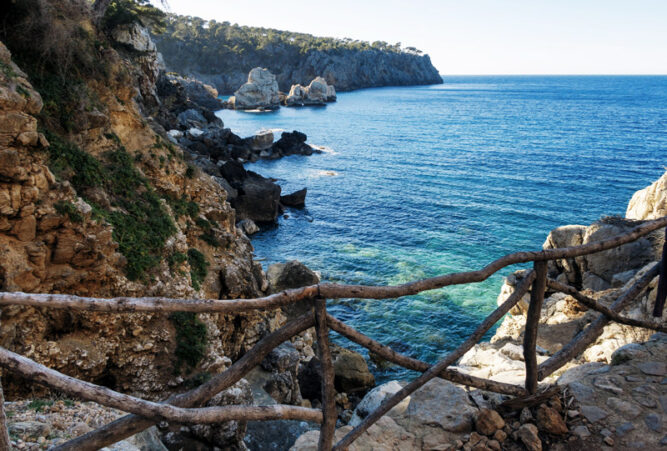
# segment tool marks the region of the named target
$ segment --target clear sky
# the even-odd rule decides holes
[[[169,9],[175,13],[234,23],[309,33],[320,36],[345,37],[369,41],[379,40],[416,47],[429,54],[436,68],[444,74],[667,74],[667,0],[338,0],[331,2],[295,0],[168,0]]]

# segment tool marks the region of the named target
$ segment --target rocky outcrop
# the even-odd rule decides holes
[[[161,93],[161,100],[170,98],[169,90],[180,91],[185,98],[179,101],[185,104],[190,102],[194,105],[214,111],[222,109],[223,105],[218,96],[218,91],[213,87],[192,78],[183,77],[174,73],[161,73],[159,82]]]
[[[252,171],[246,171],[240,163],[233,161],[229,161],[220,167],[221,175],[237,193],[236,197],[231,195],[229,200],[236,213],[238,219],[250,219],[255,222],[268,223],[275,222],[281,212],[280,201],[281,187],[271,181]]]
[[[151,38],[150,34],[147,28],[137,23],[133,23],[119,26],[112,30],[111,34],[114,41],[119,44],[123,45],[132,52],[136,65],[139,70],[132,69],[137,79],[141,96],[140,103],[150,109],[157,107],[160,103],[156,90],[156,84],[160,71],[161,66],[159,56],[154,42]]]
[[[566,259],[549,262],[549,277],[557,278],[560,282],[569,284],[578,288],[585,288],[597,291],[610,288],[614,284],[621,284],[622,280],[616,276],[625,273],[627,278],[649,262],[658,260],[660,255],[664,238],[662,231],[657,231],[634,242],[602,252],[572,259]],[[552,248],[574,246],[602,240],[621,234],[638,225],[637,221],[612,217],[601,220],[589,226],[566,226],[557,228],[550,233],[543,247],[547,249]]]
[[[647,220],[659,218],[667,215],[667,171],[661,178],[649,186],[635,193],[629,203],[626,213],[626,219]]]
[[[279,107],[280,101],[278,84],[274,75],[267,69],[259,67],[255,67],[249,72],[247,82],[234,92],[234,96],[228,100],[234,109],[241,109],[245,110],[254,109],[274,109]]]
[[[316,77],[309,85],[305,87],[298,84],[292,86],[283,103],[287,106],[301,106],[324,105],[328,102],[332,102],[336,101],[336,94],[334,86],[328,85],[325,79],[321,77]]]

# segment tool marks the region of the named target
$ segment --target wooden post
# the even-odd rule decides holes
[[[317,298],[314,302],[318,348],[322,374],[321,390],[322,394],[322,405],[323,421],[320,430],[320,435],[318,447],[318,451],[331,451],[333,444],[337,416],[335,402],[334,371],[331,353],[329,346],[329,330],[327,324],[326,300],[322,298]]]
[[[4,407],[4,397],[1,382],[0,385],[0,450],[10,450],[10,442],[7,425],[6,417]]]
[[[667,298],[667,228],[665,231],[665,241],[663,245],[662,257],[660,265],[660,270],[656,300],[654,307],[653,314],[654,317],[661,317]]]
[[[538,381],[537,374],[537,366],[536,345],[538,328],[541,311],[545,293],[547,276],[547,261],[536,261],[534,264],[534,269],[536,276],[532,286],[530,298],[530,303],[526,318],[523,348],[526,372],[526,381],[525,385],[527,393],[534,394],[537,390]]]

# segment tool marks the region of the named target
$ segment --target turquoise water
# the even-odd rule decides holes
[[[268,264],[297,258],[319,272],[326,281],[365,284],[395,284],[446,273],[476,269],[512,251],[539,249],[551,229],[564,224],[588,224],[604,215],[622,215],[632,194],[660,177],[667,163],[667,77],[589,77],[445,77],[444,85],[421,87],[372,89],[340,94],[336,103],[323,108],[282,109],[278,112],[257,114],[224,110],[218,113],[228,127],[244,137],[262,129],[300,130],[307,134],[310,143],[328,147],[327,152],[309,157],[293,156],[277,161],[264,161],[248,166],[261,174],[278,179],[285,193],[308,186],[307,210],[289,210],[277,227],[261,232],[252,239],[256,254]],[[441,289],[397,300],[375,301],[352,300],[328,301],[333,314],[367,335],[432,363],[462,342],[494,307],[503,276],[517,268],[508,268],[484,283]],[[375,370],[380,379],[405,375],[398,369]]]

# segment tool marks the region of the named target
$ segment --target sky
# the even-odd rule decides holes
[[[475,74],[667,74],[667,0],[380,0],[337,0],[333,2],[319,2],[296,0],[168,0],[168,10],[174,13],[246,25],[273,28],[324,36],[396,43],[416,47],[428,54],[436,68],[444,75]]]

